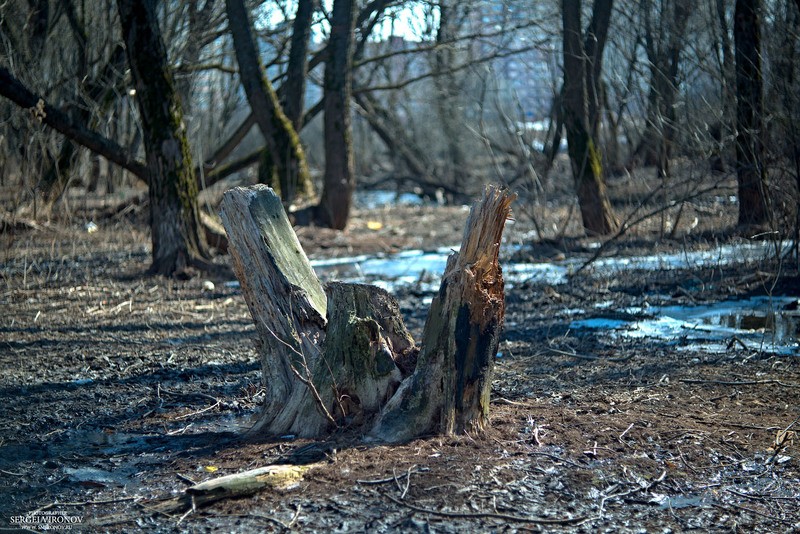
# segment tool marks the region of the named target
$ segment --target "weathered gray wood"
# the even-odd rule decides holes
[[[184,494],[154,503],[149,503],[144,507],[151,512],[170,514],[202,507],[221,500],[248,496],[269,489],[287,489],[299,483],[306,472],[321,465],[320,463],[303,465],[272,465],[220,477],[199,483],[185,489]]]
[[[250,188],[236,188],[225,193],[222,203],[222,220],[228,232],[233,268],[241,283],[242,291],[258,330],[266,400],[262,414],[252,431],[270,435],[292,434],[305,437],[319,437],[339,428],[356,426],[371,421],[400,384],[403,374],[397,364],[407,370],[413,367],[416,348],[402,321],[398,305],[388,293],[378,288],[357,284],[330,284],[326,297],[288,221],[280,200],[271,189],[260,185]],[[331,316],[324,320],[327,309]]]
[[[515,195],[491,187],[486,189],[482,200],[473,206],[467,222],[460,252],[449,257],[438,295],[433,299],[424,330],[422,347],[414,374],[406,380],[386,405],[370,435],[373,439],[389,442],[400,442],[428,434],[449,434],[483,430],[488,421],[489,399],[494,359],[497,349],[505,312],[503,275],[498,259],[501,236]]]
[[[338,424],[342,426],[362,425],[373,418],[396,390],[402,379],[402,374],[394,360],[408,358],[415,352],[414,343],[402,320],[397,303],[387,292],[377,287],[359,284],[332,283],[328,287],[328,308],[331,312],[328,319],[327,336],[324,345],[324,364],[317,369],[316,382],[320,384],[332,384],[324,396]]]
[[[271,465],[216,478],[196,484],[186,489],[186,493],[192,496],[195,502],[200,501],[204,504],[223,499],[240,497],[253,494],[267,488],[284,488],[297,483],[302,479],[305,472],[319,465],[311,464],[309,465]]]
[[[221,218],[228,234],[233,269],[240,281],[243,294],[255,323],[258,334],[266,400],[261,415],[251,431],[270,435],[293,434],[315,437],[328,427],[329,421],[321,410],[298,419],[298,408],[314,402],[313,393],[306,383],[317,363],[325,330],[326,296],[287,218],[280,200],[267,186],[257,185],[250,188],[235,188],[224,193],[221,208]]]
[[[288,221],[279,197],[265,185],[226,191],[222,203],[222,219],[228,233],[233,265],[258,331],[266,397],[265,408],[253,431],[270,435],[294,434],[305,437],[319,437],[341,428],[363,428],[374,439],[393,443],[432,433],[445,434],[479,431],[487,425],[492,369],[504,316],[504,284],[498,256],[501,237],[514,195],[490,187],[471,210],[460,252],[450,256],[440,289],[429,310],[420,355],[401,318],[399,307],[389,294],[379,288],[358,284],[330,283],[326,297]]]

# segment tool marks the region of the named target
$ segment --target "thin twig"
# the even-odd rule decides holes
[[[179,416],[174,418],[174,420],[180,420],[204,413],[216,408],[221,404],[221,400],[217,400],[215,404],[200,410]],[[185,428],[182,430],[185,431]]]
[[[621,441],[624,436],[633,428],[635,423],[631,423],[624,432],[621,433],[618,438]]]
[[[544,452],[536,451],[532,451],[527,453],[530,455],[535,455],[544,456],[554,460],[566,463],[575,467],[581,468],[585,468],[586,466],[577,463],[560,457],[556,455]]]
[[[745,381],[733,381],[715,380],[693,379],[680,379],[680,381],[684,383],[703,384],[710,384],[734,386],[755,385],[775,384],[783,387],[794,388],[800,388],[800,384],[790,383],[786,383],[778,380],[772,379]]]
[[[468,513],[442,511],[418,506],[400,500],[386,493],[381,494],[394,503],[418,512],[450,518],[479,519],[486,518],[497,519],[507,521],[552,525],[567,525],[581,523],[591,518],[584,516],[574,518],[558,519],[532,518],[513,515],[488,512]]]
[[[338,428],[336,421],[330,413],[321,398],[313,382],[310,378],[311,374],[306,361],[305,355],[280,338],[269,326],[264,325],[270,333],[278,342],[282,344],[295,354],[301,359],[307,377],[305,379],[290,362],[289,366],[294,375],[304,384],[308,387],[319,407],[328,421]]]
[[[357,479],[356,482],[360,484],[369,485],[378,485],[392,482],[397,479],[394,477],[387,477],[389,478],[377,479]],[[410,473],[415,474],[430,471],[430,468],[422,468],[418,469],[415,469]]]
[[[637,487],[627,491],[605,496],[601,499],[600,509],[603,510],[605,502],[611,499],[622,498],[641,492],[646,492],[652,489],[656,485],[661,482],[666,478],[666,471],[663,471],[657,479],[646,485]]]
[[[579,359],[589,360],[593,361],[598,360],[613,362],[619,362],[628,360],[633,356],[631,355],[623,357],[613,358],[609,358],[591,355],[587,355],[564,351],[557,349],[548,347],[547,350],[559,354]]]
[[[125,497],[121,498],[91,501],[73,502],[62,502],[56,501],[36,509],[27,515],[34,515],[38,513],[52,508],[58,506],[67,506],[78,507],[92,505],[110,504],[115,503],[131,501],[137,499],[137,497]]]

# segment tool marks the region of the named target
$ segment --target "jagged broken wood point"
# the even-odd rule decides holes
[[[420,347],[416,347],[403,322],[398,305],[388,293],[376,287],[359,284],[330,283],[325,293],[300,245],[277,195],[267,186],[229,189],[223,197],[221,214],[229,239],[232,262],[257,329],[266,398],[262,413],[252,431],[269,435],[291,434],[319,438],[339,429],[352,429],[366,434],[369,439],[395,443],[430,434],[447,434],[482,430],[488,422],[489,396],[494,360],[504,319],[504,283],[499,258],[499,246],[515,195],[490,185],[469,213],[460,250],[449,258],[438,294],[431,304]]]

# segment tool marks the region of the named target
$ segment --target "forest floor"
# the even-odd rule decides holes
[[[27,516],[29,530],[40,530],[44,516],[76,531],[371,532],[671,532],[688,531],[780,532],[800,530],[800,440],[797,435],[800,400],[800,360],[796,350],[776,353],[750,348],[731,335],[726,351],[709,351],[686,340],[620,336],[611,331],[570,328],[574,317],[604,319],[628,316],[656,301],[660,305],[691,305],[755,295],[800,297],[797,270],[768,259],[684,270],[631,270],[606,274],[588,269],[558,284],[521,281],[507,289],[506,325],[495,367],[489,430],[483,435],[419,439],[404,445],[382,446],[339,440],[317,443],[286,436],[271,440],[241,440],[263,396],[253,323],[233,275],[179,280],[148,277],[149,239],[141,207],[102,220],[92,205],[73,202],[73,217],[48,224],[6,226],[0,237],[0,530],[11,529]],[[358,210],[346,233],[304,229],[298,232],[310,258],[322,258],[457,246],[467,212],[463,207],[400,206]],[[687,203],[675,234],[644,225],[603,250],[613,256],[683,252],[746,241],[729,233],[734,212],[727,190],[720,189]],[[297,462],[304,457],[318,460],[294,486],[203,507],[165,510],[162,505],[195,482],[274,463]],[[598,247],[590,239],[567,236],[531,247],[535,217],[540,229],[561,225],[570,218],[569,201],[527,210],[516,206],[517,219],[506,229],[508,242],[521,244],[514,259],[531,258],[541,262],[591,257]],[[432,293],[418,284],[394,290],[410,329],[419,337]],[[636,191],[612,189],[616,201],[636,196]]]

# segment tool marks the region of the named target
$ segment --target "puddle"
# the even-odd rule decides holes
[[[362,256],[317,260],[310,262],[322,281],[337,280],[348,282],[366,282],[378,285],[390,291],[396,286],[419,284],[423,290],[436,291],[448,257],[458,246],[440,248],[434,251],[410,250],[393,255],[377,256]],[[758,242],[739,245],[725,245],[706,251],[626,257],[601,258],[595,261],[589,269],[589,273],[610,276],[633,269],[650,270],[688,269],[759,261],[774,254],[774,244],[766,242]],[[554,285],[568,283],[568,275],[582,266],[585,258],[574,258],[556,262],[528,263],[503,263],[504,274],[508,287],[524,282],[543,283]],[[505,252],[514,247],[504,247]],[[791,246],[787,241],[783,247]]]
[[[335,280],[347,282],[369,282],[389,290],[396,286],[420,284],[425,291],[436,291],[448,257],[453,251],[449,248],[442,248],[429,252],[414,250],[406,251],[393,255],[381,257],[369,256],[359,256],[351,258],[340,258],[320,260],[312,260],[311,265],[322,281]]]
[[[385,190],[373,190],[369,191],[357,191],[354,195],[354,203],[356,207],[371,210],[388,206],[415,205],[422,205],[423,201],[418,195],[411,193],[401,193]]]
[[[800,334],[800,312],[786,308],[797,302],[797,297],[755,297],[747,299],[731,300],[700,306],[669,306],[627,310],[632,313],[646,314],[652,318],[637,320],[590,318],[573,321],[570,325],[571,329],[607,330],[612,337],[636,339],[646,338],[659,339],[681,344],[676,350],[701,350],[712,353],[722,353],[734,348],[743,348],[781,354],[798,354]]]
[[[769,352],[795,354],[798,350],[798,313],[782,309],[796,298],[779,297],[721,302],[707,306],[671,307],[625,310],[623,317],[603,318],[589,318],[573,321],[570,328],[607,331],[612,336],[661,339],[679,345],[676,350],[702,350],[708,352],[725,352],[733,345]],[[337,281],[375,284],[391,292],[402,286],[414,286],[420,291],[432,293],[437,292],[448,257],[458,246],[441,248],[431,251],[411,250],[392,255],[363,256],[314,260],[310,262],[322,282]],[[769,241],[735,245],[726,245],[703,251],[643,256],[602,258],[593,263],[586,275],[612,276],[632,270],[663,270],[690,269],[760,261],[775,255],[775,245]],[[552,285],[567,283],[569,275],[580,267],[586,259],[574,258],[556,262],[536,263],[505,263],[503,267],[507,288],[523,282],[545,283]],[[613,307],[613,302],[603,302],[595,308]],[[784,249],[792,245],[784,242]],[[504,247],[504,253],[513,247]]]
[[[697,495],[681,495],[671,496],[656,494],[651,500],[651,502],[658,505],[660,509],[677,509],[693,507],[708,507],[712,505],[713,501],[709,496]]]

